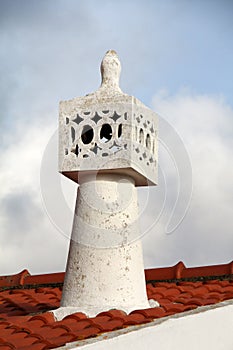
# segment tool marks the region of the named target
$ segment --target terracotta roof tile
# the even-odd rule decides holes
[[[82,340],[87,338],[96,336],[101,333],[99,327],[97,327],[91,326],[81,330],[73,330],[72,334],[74,335],[74,339],[77,340]]]
[[[157,308],[145,309],[132,311],[130,315],[143,315],[146,319],[149,318],[149,319],[158,318],[165,316],[165,312],[164,308],[160,307],[155,307]]]
[[[65,317],[64,318],[63,320],[70,320],[70,319],[78,321],[79,320],[86,319],[87,317],[84,313],[78,312],[73,314],[72,314]]]
[[[71,334],[62,334],[62,335],[55,337],[50,338],[50,342],[52,345],[51,347],[47,347],[50,348],[59,347],[64,345],[69,342],[71,342],[77,340],[76,336],[75,336]]]
[[[16,349],[16,347],[12,344],[8,342],[6,342],[0,338],[0,348],[1,350],[5,350]]]
[[[8,287],[22,285],[25,278],[25,277],[30,275],[30,273],[26,270],[24,270],[19,273],[14,275],[8,276],[1,276],[0,279],[0,287]]]
[[[123,318],[123,320],[126,315],[126,313],[125,312],[120,310],[117,310],[113,309],[115,310],[105,311],[107,312],[102,312],[97,315],[97,317],[100,316],[108,316],[112,319],[113,318]]]
[[[83,313],[79,312],[68,316],[59,322],[55,320],[53,314],[48,311],[59,307],[61,296],[64,273],[31,276],[26,269],[17,275],[0,277],[0,350],[8,349],[29,350],[42,350],[56,348],[71,342],[97,336],[101,333],[150,322],[155,319],[194,309],[200,306],[215,304],[225,300],[233,299],[233,286],[232,263],[218,266],[209,267],[187,268],[182,262],[170,268],[151,269],[146,271],[148,299],[156,299],[160,303],[160,307],[133,311],[128,315],[120,310],[110,310],[99,314],[95,317],[89,318]]]
[[[145,316],[142,315],[144,314],[137,313],[136,311],[136,313],[128,315],[127,318],[124,323],[124,326],[133,325],[142,324],[145,320]]]

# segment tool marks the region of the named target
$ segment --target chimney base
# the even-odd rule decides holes
[[[114,309],[110,307],[103,310],[103,307],[96,308],[92,307],[88,308],[89,307],[61,307],[59,308],[51,311],[56,319],[58,321],[62,320],[65,317],[72,314],[80,312],[85,314],[89,317],[95,317],[100,313],[106,311],[112,310]],[[160,306],[158,302],[152,299],[151,299],[141,305],[138,305],[137,309],[139,310],[141,309],[145,309],[153,307],[158,307]],[[126,309],[124,305],[123,307],[118,306],[117,309],[123,311],[127,314],[131,312],[136,310],[135,306],[129,307]]]
[[[137,191],[133,179],[127,175],[111,174],[99,174],[94,176],[85,176],[78,190],[72,234],[60,309],[54,311],[54,315],[59,319],[75,312],[83,312],[90,316],[95,316],[99,313],[111,309],[119,309],[129,313],[133,310],[151,308],[147,298],[140,233],[138,218],[138,210]]]

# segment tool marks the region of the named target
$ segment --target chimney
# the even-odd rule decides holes
[[[146,186],[157,185],[157,115],[136,98],[123,93],[119,86],[121,64],[115,51],[109,50],[103,58],[101,65],[102,84],[97,91],[82,97],[60,102],[59,133],[59,172],[79,184],[67,265],[60,308],[54,311],[55,316],[60,319],[69,314],[76,312],[83,312],[92,317],[103,311],[111,309],[121,309],[128,313],[136,309],[143,309],[151,307],[147,299],[138,214],[137,186]]]

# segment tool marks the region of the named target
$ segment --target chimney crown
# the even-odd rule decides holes
[[[140,101],[134,97],[123,93],[119,86],[119,81],[121,69],[121,65],[118,56],[114,50],[109,50],[105,55],[101,64],[102,83],[98,90],[93,93],[67,101],[60,102],[59,132],[59,171],[63,174],[76,182],[80,183],[80,177],[87,172],[105,172],[111,170],[111,172],[127,174],[134,178],[136,186],[157,185],[157,139],[158,119],[157,115]]]

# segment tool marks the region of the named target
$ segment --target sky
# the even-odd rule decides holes
[[[0,274],[14,274],[26,268],[33,274],[64,271],[68,252],[77,185],[57,172],[57,145],[58,107],[59,101],[85,95],[96,90],[100,84],[99,65],[107,49],[117,50],[122,66],[121,87],[124,92],[137,98],[160,115],[159,146],[159,183],[157,187],[138,188],[142,238],[145,267],[170,266],[182,260],[188,266],[194,266],[227,263],[233,260],[233,222],[232,218],[233,196],[232,189],[233,167],[232,157],[233,85],[232,73],[233,51],[233,2],[225,0],[172,0],[123,1],[65,0],[0,0],[0,99],[1,103],[0,126]]]

